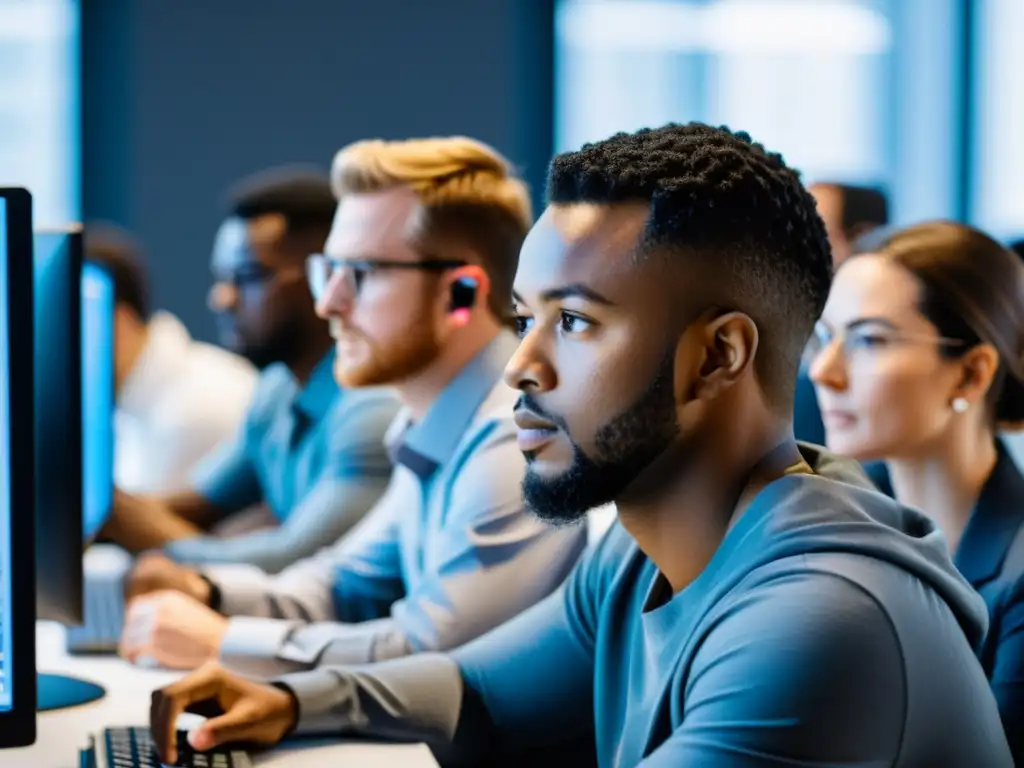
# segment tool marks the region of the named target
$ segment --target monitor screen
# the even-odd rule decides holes
[[[7,322],[7,255],[6,200],[0,197],[0,712],[10,711],[12,704],[12,639],[9,630],[13,625],[11,610],[12,603],[10,569],[12,553],[12,533],[9,486],[10,482],[9,471],[9,396],[7,374],[9,367],[7,344],[8,335]]]
[[[91,541],[101,528],[109,513],[113,498],[114,428],[114,286],[111,274],[97,264],[85,263],[82,269],[81,291],[83,450],[83,524],[85,541]]]

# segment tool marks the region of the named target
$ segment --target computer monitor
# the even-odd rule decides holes
[[[37,231],[34,237],[35,288],[34,292],[36,453],[36,529],[40,533],[36,541],[37,562],[46,562],[46,568],[37,569],[37,614],[39,620],[51,620],[73,626],[83,622],[83,531],[81,352],[81,313],[82,239],[80,227],[70,227],[65,230]]]
[[[108,518],[113,504],[114,486],[114,431],[115,387],[114,332],[115,288],[112,274],[102,266],[87,261],[82,268],[81,297],[83,448],[82,454],[83,466],[83,531],[85,543],[93,541]]]
[[[74,225],[64,229],[36,232],[34,239],[34,315],[36,455],[36,558],[47,566],[37,569],[36,600],[38,618],[77,627],[83,620],[84,489],[83,410],[83,261],[81,225]],[[88,681],[61,675],[37,674],[37,708],[39,712],[87,703],[103,696],[103,688]]]
[[[35,580],[34,535],[34,423],[33,396],[33,292],[32,217],[31,196],[23,189],[0,189],[0,748],[28,746],[36,741],[35,620],[34,584]]]

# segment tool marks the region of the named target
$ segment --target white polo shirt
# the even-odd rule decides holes
[[[243,358],[212,345],[194,341],[180,321],[168,312],[158,312],[150,320],[148,342],[118,394],[115,418],[115,484],[123,491],[139,494],[164,494],[188,489],[193,467],[224,440],[233,436],[244,418],[257,383],[257,370]]]

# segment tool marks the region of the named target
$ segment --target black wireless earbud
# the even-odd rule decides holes
[[[450,312],[465,311],[471,310],[475,303],[478,286],[477,281],[471,277],[461,277],[454,281],[451,286]]]

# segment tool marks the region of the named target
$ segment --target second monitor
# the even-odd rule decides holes
[[[38,231],[34,238],[34,314],[36,450],[36,561],[46,566],[37,569],[37,614],[39,620],[51,620],[73,626],[83,621],[82,530],[82,483],[81,306],[82,238],[80,227],[73,227],[63,231]]]
[[[83,622],[83,554],[85,543],[94,538],[109,515],[113,494],[113,413],[114,401],[113,322],[113,281],[104,268],[83,264],[82,229],[76,226],[60,232],[37,232],[35,239],[35,312],[37,476],[36,491],[37,554],[46,565],[37,573],[37,603],[40,619],[55,620],[72,629]],[[43,674],[38,675],[38,707],[40,711],[78,704],[101,697],[103,689],[91,683],[63,676]]]

